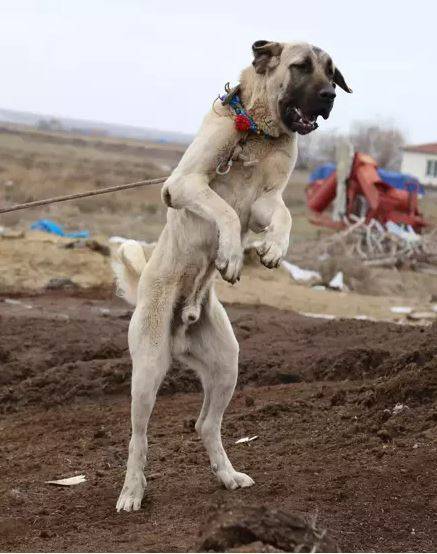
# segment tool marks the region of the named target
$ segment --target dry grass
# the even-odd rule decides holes
[[[0,200],[10,203],[19,203],[46,197],[90,189],[147,178],[154,178],[168,174],[177,163],[182,153],[180,146],[161,146],[138,141],[123,141],[105,138],[77,137],[65,134],[51,134],[11,127],[0,129]],[[41,217],[53,217],[69,227],[85,226],[94,232],[109,234],[139,234],[154,238],[164,222],[165,212],[160,200],[160,186],[154,186],[86,199],[80,199],[63,204],[31,210],[27,212],[8,215],[2,219],[2,224],[27,226],[31,221]]]

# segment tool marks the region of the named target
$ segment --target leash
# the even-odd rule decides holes
[[[126,184],[117,185],[96,190],[89,191],[62,196],[53,197],[15,205],[7,208],[0,208],[0,214],[12,212],[36,207],[71,200],[79,198],[90,197],[113,192],[145,186],[163,183],[169,178],[168,177],[164,177],[139,181]]]

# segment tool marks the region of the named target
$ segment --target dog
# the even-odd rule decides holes
[[[199,132],[162,188],[162,200],[168,207],[167,222],[149,259],[139,243],[130,240],[120,247],[114,268],[121,292],[125,299],[136,306],[129,325],[128,340],[132,363],[131,435],[125,481],[116,505],[117,511],[140,509],[146,483],[144,474],[147,452],[147,427],[159,387],[173,359],[179,360],[198,374],[204,389],[203,405],[195,427],[208,453],[212,470],[219,482],[229,490],[254,485],[251,477],[234,469],[222,445],[221,425],[224,412],[233,394],[237,379],[239,347],[226,312],[214,293],[213,281],[218,271],[227,282],[234,283],[239,279],[243,260],[243,242],[250,229],[258,235],[257,250],[261,263],[268,268],[277,267],[288,250],[292,219],[281,197],[297,158],[297,134],[308,134],[317,127],[317,116],[328,118],[334,103],[337,85],[346,92],[352,92],[341,73],[325,51],[306,43],[285,43],[258,41],[253,44],[253,64],[242,71],[239,87],[216,101],[204,120]]]

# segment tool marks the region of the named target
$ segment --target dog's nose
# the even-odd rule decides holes
[[[332,101],[335,99],[336,95],[335,91],[333,87],[325,87],[319,91],[319,95],[322,100],[327,101]]]

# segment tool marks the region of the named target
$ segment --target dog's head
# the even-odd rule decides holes
[[[348,93],[352,92],[339,69],[335,66],[330,56],[319,48],[306,43],[281,43],[261,40],[254,43],[252,47],[254,56],[253,65],[256,72],[264,76],[271,106],[284,130],[306,134],[317,128],[317,117],[321,116],[327,120],[332,109],[336,95],[336,85]]]

